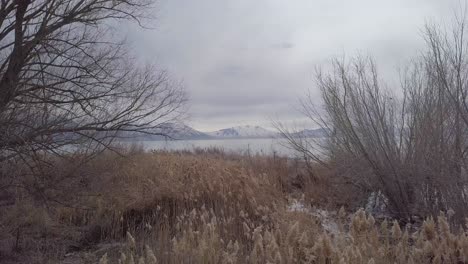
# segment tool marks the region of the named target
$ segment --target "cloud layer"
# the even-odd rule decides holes
[[[143,30],[132,27],[128,28],[128,36],[139,56],[168,70],[174,78],[182,80],[190,96],[191,124],[200,130],[211,130],[233,125],[251,124],[268,125],[271,119],[290,120],[301,120],[296,108],[298,98],[309,90],[314,94],[318,94],[314,86],[314,68],[327,63],[332,56],[354,56],[357,52],[374,55],[382,72],[391,77],[397,67],[423,47],[421,29],[427,20],[449,20],[459,1],[419,0],[403,0],[387,1],[365,0],[346,1],[330,0],[196,0],[160,0],[152,30]]]

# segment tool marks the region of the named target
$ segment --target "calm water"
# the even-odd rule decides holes
[[[295,155],[294,151],[288,147],[284,139],[262,138],[260,139],[221,139],[199,140],[186,140],[164,141],[141,141],[140,143],[148,150],[156,149],[173,150],[192,150],[195,148],[209,148],[214,147],[222,149],[228,152],[257,154],[270,155],[275,153],[278,155],[291,157]]]

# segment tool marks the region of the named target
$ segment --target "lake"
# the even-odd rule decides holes
[[[296,154],[294,150],[290,149],[287,145],[285,139],[265,138],[253,138],[249,139],[219,139],[197,140],[179,140],[157,141],[140,141],[144,148],[148,150],[192,150],[196,148],[200,148],[204,149],[213,147],[221,149],[227,152],[256,154],[267,155],[277,154],[278,155],[292,157]]]

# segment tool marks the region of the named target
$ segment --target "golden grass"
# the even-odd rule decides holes
[[[237,240],[227,240],[223,231],[229,219],[220,218],[210,213],[206,209],[202,209],[199,213],[195,212],[188,216],[186,221],[177,222],[180,228],[172,240],[166,241],[171,246],[165,251],[161,251],[157,244],[152,246],[141,245],[129,234],[132,239],[122,251],[120,255],[113,258],[121,263],[149,263],[303,263],[408,263],[468,263],[468,233],[460,231],[456,235],[450,231],[446,216],[440,215],[436,223],[433,219],[426,220],[418,230],[411,232],[407,229],[402,230],[396,221],[391,224],[385,221],[378,225],[373,218],[361,210],[354,214],[349,222],[342,222],[350,225],[337,234],[330,234],[320,229],[301,224],[293,213],[289,216],[290,220],[284,225],[249,225],[250,221],[244,218],[245,226],[244,230],[236,235]],[[102,263],[108,259],[107,252],[101,259]]]
[[[463,230],[451,230],[446,215],[440,215],[437,221],[428,218],[420,227],[401,227],[396,223],[378,222],[361,210],[351,215],[342,210],[332,216],[337,228],[331,231],[321,225],[324,219],[314,216],[309,204],[320,207],[341,205],[342,201],[330,205],[330,199],[338,199],[341,192],[334,190],[324,178],[308,178],[301,164],[279,157],[270,157],[229,155],[219,151],[199,151],[195,153],[177,153],[132,151],[123,157],[110,152],[104,153],[75,173],[86,175],[77,189],[78,196],[73,206],[55,205],[47,209],[34,206],[32,201],[25,198],[19,201],[0,217],[4,238],[13,248],[16,228],[27,229],[29,239],[40,245],[42,240],[37,238],[38,234],[47,234],[49,246],[43,247],[30,263],[49,263],[69,261],[69,257],[63,257],[67,252],[76,258],[74,263],[120,263],[124,264],[163,263],[468,263],[468,234]],[[292,211],[287,208],[292,198],[304,197],[305,211]],[[20,245],[25,251],[25,238],[21,238]],[[71,244],[79,251],[69,253]],[[108,248],[103,245],[116,242],[115,246]],[[331,173],[322,168],[321,176]],[[341,200],[345,200],[350,194],[342,194]],[[301,179],[302,186],[297,186],[297,178]],[[50,242],[50,236],[54,236],[54,243]]]

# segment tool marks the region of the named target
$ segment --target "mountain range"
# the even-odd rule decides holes
[[[246,138],[267,138],[282,137],[278,132],[272,131],[262,127],[249,125],[232,127],[210,132],[202,132],[186,125],[170,125],[158,130],[161,132],[170,136],[175,139],[195,140],[206,139],[223,139]],[[291,134],[295,137],[323,137],[325,134],[323,129],[305,129],[295,133]],[[160,136],[146,135],[138,138],[140,140],[162,140],[166,138]]]
[[[244,126],[239,126],[223,129],[217,131],[211,132],[207,132],[206,134],[213,137],[218,138],[264,138],[273,137],[277,135],[277,133],[261,127],[259,126],[253,126],[248,125]]]

